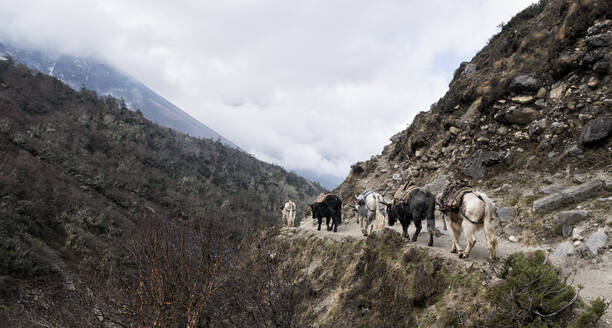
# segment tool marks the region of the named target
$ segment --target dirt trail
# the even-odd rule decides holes
[[[580,285],[584,288],[579,292],[582,298],[588,300],[603,297],[608,300],[612,300],[612,263],[603,263],[586,265],[582,262],[575,260],[571,263],[565,262],[563,271],[566,275],[573,271],[575,272],[570,279],[573,285]],[[450,253],[451,239],[448,231],[443,230],[442,223],[437,220],[436,227],[442,234],[438,237],[434,237],[434,247],[427,247],[429,234],[425,225],[422,229],[417,241],[412,244],[429,249],[432,252],[442,257],[458,261],[462,261],[468,266],[475,264],[485,264],[490,259],[483,230],[478,231],[476,235],[477,241],[468,258],[463,260],[459,260],[456,254]],[[360,229],[354,218],[347,223],[341,224],[336,233],[326,231],[324,221],[322,225],[322,231],[318,231],[312,220],[308,218],[303,220],[300,226],[296,230],[315,233],[323,238],[330,238],[338,240],[345,238],[365,239]],[[502,258],[516,252],[528,252],[538,250],[543,250],[548,252],[550,248],[545,246],[539,247],[532,247],[510,242],[497,237],[498,244],[496,250],[497,256]],[[612,310],[609,310],[601,319],[595,327],[612,327]],[[391,229],[401,234],[402,230],[401,224],[397,223],[391,227],[386,225],[384,229]],[[460,238],[460,244],[464,249],[467,243],[464,234]],[[414,234],[415,229],[412,224],[408,230],[410,237]],[[553,261],[557,266],[562,264],[558,261]]]
[[[426,247],[435,253],[443,257],[448,258],[457,259],[457,254],[450,253],[451,243],[451,238],[448,231],[443,230],[441,222],[436,222],[436,228],[443,234],[438,237],[434,237],[434,247],[427,247],[429,235],[424,221],[424,225],[415,244],[421,246]],[[329,232],[325,230],[325,224],[323,222],[321,234],[327,237],[336,239],[348,237],[359,239],[365,239],[358,225],[353,218],[349,223],[340,225],[336,233]],[[470,257],[464,260],[468,262],[482,262],[488,260],[489,255],[483,230],[476,234],[477,240],[476,244],[470,253]],[[496,249],[497,256],[503,257],[515,252],[523,252],[534,251],[541,248],[528,247],[517,243],[513,243],[502,240],[498,238],[498,245]],[[317,226],[312,224],[312,220],[305,219],[299,228],[303,230],[317,231]],[[397,223],[393,226],[386,225],[384,229],[391,229],[401,234],[402,230],[401,224]],[[460,239],[461,246],[465,248],[467,242],[463,234]],[[410,225],[408,232],[411,237],[414,233],[415,227]]]

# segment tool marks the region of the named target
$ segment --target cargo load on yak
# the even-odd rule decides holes
[[[438,198],[437,202],[442,212],[455,211],[459,210],[463,197],[466,193],[473,192],[473,189],[466,181],[461,180],[448,184]]]

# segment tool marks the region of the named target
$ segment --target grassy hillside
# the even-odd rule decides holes
[[[269,229],[264,230],[244,241],[240,249],[241,262],[236,265],[227,284],[222,282],[213,304],[217,311],[211,317],[211,326],[292,327],[589,327],[605,308],[606,304],[600,300],[590,304],[573,303],[566,309],[576,292],[551,265],[547,264],[543,253],[515,254],[503,262],[492,264],[467,263],[457,259],[449,259],[436,255],[424,247],[409,243],[396,232],[389,229],[378,235],[370,235],[365,241],[348,238],[327,238],[319,233],[296,230],[281,231]],[[557,315],[545,316],[558,311]]]

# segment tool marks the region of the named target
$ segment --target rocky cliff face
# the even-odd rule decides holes
[[[547,247],[561,259],[573,254],[582,255],[595,263],[608,263],[610,226],[612,222],[611,205],[612,165],[612,2],[603,0],[585,1],[549,0],[532,5],[509,21],[470,62],[463,62],[455,73],[448,92],[428,110],[417,115],[409,128],[393,136],[380,155],[374,156],[368,161],[355,163],[349,175],[337,190],[345,200],[367,187],[390,196],[401,185],[408,181],[424,186],[437,194],[449,180],[462,177],[494,198],[502,224],[497,234],[515,241]],[[557,253],[558,244],[568,242],[569,246]]]

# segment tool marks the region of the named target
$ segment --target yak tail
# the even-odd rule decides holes
[[[478,191],[477,196],[482,199],[485,204],[485,212],[484,221],[487,222],[487,220],[491,224],[495,224],[497,221],[497,216],[495,204],[493,202],[486,194],[479,192]]]
[[[383,210],[381,207],[382,196],[378,195],[375,198],[376,207],[375,212],[375,222],[376,224],[380,224],[380,230],[384,229],[385,223],[385,218],[383,214]],[[386,209],[386,207],[383,208]]]
[[[436,231],[435,226],[435,205],[436,207],[435,197],[431,197],[434,198],[429,204],[427,211],[427,217],[428,231],[433,234]]]
[[[483,193],[477,193],[483,200],[485,204],[485,212],[484,223],[485,237],[487,241],[491,259],[495,259],[495,251],[497,244],[497,240],[495,234],[495,228],[498,222],[497,212],[494,204],[492,200],[488,196]]]

